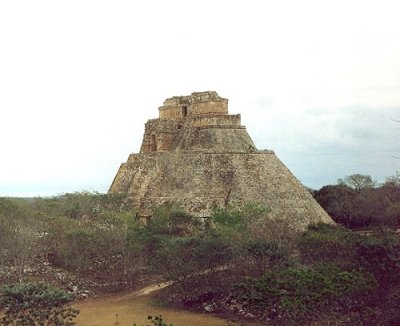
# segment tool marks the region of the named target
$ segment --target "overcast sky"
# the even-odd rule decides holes
[[[400,156],[400,124],[393,121],[400,118],[400,4],[396,1],[270,1],[166,0],[154,1],[54,1],[13,1],[0,1],[0,101],[1,123],[0,196],[43,196],[82,190],[106,192],[121,163],[125,161],[130,153],[139,151],[146,120],[158,117],[158,108],[166,98],[198,91],[212,90],[229,99],[229,109],[232,114],[241,113],[243,123],[259,149],[272,149],[304,185],[314,188],[336,183],[338,179],[354,173],[370,174],[375,180],[380,181],[400,170],[400,160],[392,156]]]

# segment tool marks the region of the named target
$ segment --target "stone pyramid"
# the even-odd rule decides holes
[[[288,219],[295,228],[304,228],[309,224],[318,222],[333,223],[327,214],[271,150],[257,150],[241,121],[240,115],[228,115],[228,100],[220,97],[213,91],[207,92],[195,92],[188,96],[173,97],[166,100],[159,109],[159,118],[149,120],[145,125],[145,130],[140,153],[130,155],[126,163],[121,165],[109,190],[109,193],[126,192],[132,200],[139,216],[150,217],[154,207],[169,203],[179,205],[187,211],[198,216],[209,216],[214,208],[240,205],[247,202],[261,204],[271,210],[270,217],[277,219]]]

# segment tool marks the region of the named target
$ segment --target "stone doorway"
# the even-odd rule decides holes
[[[188,109],[187,106],[183,106],[181,110],[181,114],[182,118],[185,118],[186,117],[188,113]]]
[[[156,152],[157,150],[157,144],[155,135],[153,134],[152,136],[151,134],[150,150],[152,152]]]

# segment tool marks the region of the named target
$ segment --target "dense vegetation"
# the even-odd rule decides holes
[[[74,272],[79,276],[86,274],[102,280],[106,279],[116,285],[121,284],[129,284],[135,280],[139,265],[137,260],[129,249],[127,234],[129,224],[133,222],[132,213],[127,205],[123,195],[108,195],[85,192],[81,193],[67,194],[50,198],[37,198],[28,200],[8,198],[0,198],[0,237],[2,241],[2,247],[0,253],[1,260],[13,266],[15,281],[22,282],[26,277],[26,267],[39,258],[46,258],[54,265]]]
[[[52,266],[72,273],[78,278],[94,280],[108,285],[108,289],[132,287],[145,278],[158,276],[175,283],[161,293],[162,298],[187,308],[219,313],[229,316],[261,321],[268,324],[306,324],[312,322],[321,322],[325,324],[374,325],[400,324],[400,236],[394,231],[400,223],[400,176],[390,177],[383,185],[376,185],[369,176],[355,175],[341,180],[338,185],[327,186],[315,192],[315,197],[341,226],[316,225],[301,233],[291,229],[289,222],[274,221],[268,218],[269,209],[250,204],[226,210],[216,210],[209,218],[197,218],[174,207],[159,207],[147,224],[137,220],[126,196],[83,192],[48,198],[22,199],[0,198],[0,236],[2,243],[0,254],[0,282],[6,284],[17,282],[23,284],[39,277],[30,271],[37,261],[49,261]],[[354,232],[343,227],[370,228],[367,232]],[[46,282],[57,283],[54,279],[48,278]],[[59,282],[68,291],[74,290]],[[13,272],[5,274],[6,266]],[[6,286],[0,291],[4,298]]]
[[[72,308],[69,304],[73,298],[71,294],[63,290],[56,288],[44,283],[23,283],[4,286],[1,290],[0,299],[0,309],[4,314],[0,321],[1,325],[30,325],[34,326],[38,325],[49,326],[67,326],[74,325],[73,319],[78,315],[79,311]]]
[[[339,179],[338,184],[324,186],[319,190],[314,192],[314,197],[336,222],[349,228],[364,228],[380,226],[400,227],[400,174],[398,173],[394,176],[388,177],[384,183],[378,184],[368,175],[354,174],[343,179]]]
[[[399,273],[400,269],[400,240],[397,234],[390,230],[364,235],[350,232],[340,227],[322,225],[313,227],[301,234],[297,234],[281,223],[268,221],[254,206],[250,210],[217,212],[209,221],[212,226],[193,233],[171,233],[162,228],[155,235],[157,245],[148,247],[148,256],[156,271],[176,284],[164,294],[175,302],[179,302],[186,307],[230,314],[237,314],[275,324],[304,324],[315,321],[320,321],[352,325],[359,324],[394,324],[400,322],[400,315],[397,308],[400,303]]]

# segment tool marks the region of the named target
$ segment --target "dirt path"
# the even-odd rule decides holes
[[[146,287],[140,290],[124,294],[120,294],[104,295],[98,298],[91,298],[73,305],[81,311],[76,321],[76,325],[85,326],[110,326],[114,325],[127,326],[132,326],[134,322],[140,325],[145,324],[148,315],[162,315],[164,320],[177,326],[226,326],[227,324],[225,320],[208,315],[195,313],[187,311],[168,308],[157,307],[152,304],[150,294],[170,285],[169,281]]]

